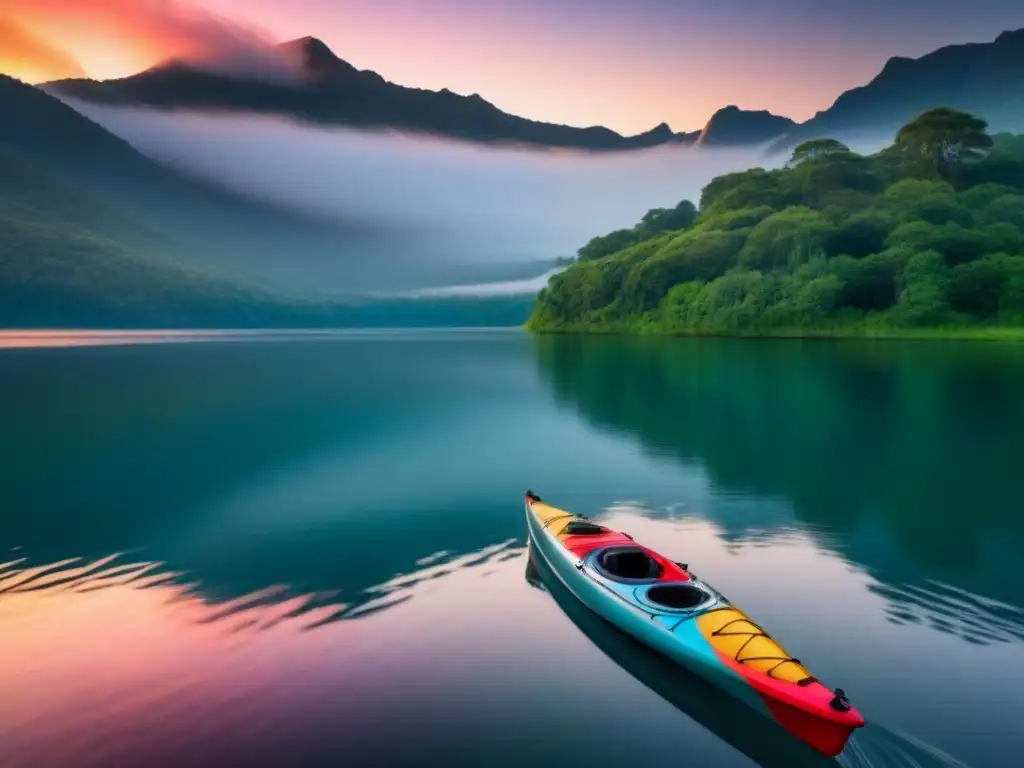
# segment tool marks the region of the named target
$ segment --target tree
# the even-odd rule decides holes
[[[1003,195],[992,200],[982,213],[980,217],[982,222],[994,224],[1003,223],[1010,223],[1024,230],[1024,195]]]
[[[858,258],[866,257],[882,250],[886,239],[895,226],[891,218],[874,210],[855,214],[838,223],[828,238],[827,249],[833,255],[847,255]]]
[[[643,217],[635,229],[641,237],[650,237],[665,231],[688,229],[693,222],[697,212],[693,203],[688,200],[682,200],[673,208],[658,208],[649,210]]]
[[[998,255],[985,257],[976,261],[960,264],[952,271],[948,294],[951,307],[955,311],[969,314],[984,318],[992,317],[998,312],[1002,290],[1008,278],[1008,271],[1005,265],[1005,256]]]
[[[898,223],[914,221],[923,221],[938,225],[953,222],[969,228],[974,224],[974,218],[970,210],[957,199],[953,186],[945,181],[941,181],[907,178],[889,185],[884,192],[884,203],[890,216]]]
[[[824,138],[808,140],[802,143],[795,148],[787,165],[793,167],[799,165],[808,160],[812,160],[825,155],[850,152],[849,147],[835,139]]]
[[[915,326],[940,324],[947,318],[950,308],[948,297],[950,277],[943,255],[934,251],[924,251],[916,254],[910,258],[905,267],[902,279],[903,286],[895,312],[896,320],[902,324]]]
[[[768,271],[786,266],[794,267],[822,251],[832,231],[831,226],[818,212],[805,207],[793,206],[767,217],[755,227],[748,237],[739,257],[739,265]]]
[[[793,196],[780,188],[779,181],[784,172],[776,170],[768,171],[762,168],[754,168],[746,171],[730,173],[715,178],[703,188],[700,200],[700,209],[703,213],[713,207],[723,210],[734,210],[769,205],[775,210],[780,210],[790,203]]]
[[[944,255],[947,261],[951,266],[976,259],[992,250],[991,242],[984,232],[973,229],[968,229],[951,222],[939,226],[919,220],[905,223],[893,230],[886,240],[886,245],[891,248],[907,248],[915,252],[924,251],[936,251]]]
[[[579,249],[577,254],[579,261],[586,261],[598,259],[615,253],[637,242],[638,238],[635,232],[630,229],[620,229],[602,236],[594,237],[585,245]]]
[[[722,274],[734,260],[743,240],[735,233],[712,231],[699,236],[688,233],[677,236],[664,246],[653,256],[633,266],[630,270],[624,284],[624,294],[628,308],[635,310],[645,310],[657,306],[674,285],[685,282],[709,280]]]
[[[993,141],[986,131],[987,122],[965,112],[943,107],[926,111],[900,129],[890,150],[910,165],[929,177],[946,178],[954,167],[965,159],[982,157],[986,149],[992,147]]]

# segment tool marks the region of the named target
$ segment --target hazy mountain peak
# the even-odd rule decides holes
[[[358,72],[356,68],[336,55],[330,47],[320,39],[313,36],[306,36],[281,44],[279,48],[295,60],[306,73],[318,77],[323,77],[354,74]]]
[[[318,38],[311,36],[306,36],[301,38],[295,39],[281,44],[279,47],[284,50],[302,53],[309,61],[333,61],[339,59],[327,44]]]
[[[771,113],[766,110],[743,110],[735,105],[728,105],[715,112],[704,127],[697,141],[701,145],[729,145],[758,144],[780,136],[796,124],[791,119]]]

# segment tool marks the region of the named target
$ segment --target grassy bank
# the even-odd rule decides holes
[[[797,328],[739,329],[731,331],[664,327],[652,322],[635,321],[614,323],[586,323],[539,326],[529,321],[524,327],[527,331],[540,335],[571,334],[620,336],[629,335],[712,338],[813,339],[880,339],[903,340],[958,340],[1024,342],[1024,326],[965,326],[899,327],[866,324],[828,327]]]

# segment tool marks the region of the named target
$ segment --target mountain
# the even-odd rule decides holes
[[[706,124],[697,138],[696,144],[702,146],[734,146],[759,144],[780,136],[797,125],[791,119],[773,114],[767,111],[746,111],[731,105],[717,111]]]
[[[768,154],[786,151],[809,138],[888,135],[923,111],[940,105],[970,111],[989,121],[992,132],[1020,130],[1024,125],[1024,31],[1006,31],[992,42],[946,46],[917,59],[893,57],[870,83],[843,93],[830,108],[799,124],[766,111],[746,111],[731,105],[717,111],[700,132],[676,133],[665,122],[644,133],[627,137],[601,126],[579,128],[533,121],[505,113],[478,95],[463,96],[444,89],[437,91],[409,88],[389,82],[374,71],[358,69],[336,56],[326,44],[311,36],[279,45],[280,54],[297,65],[299,78],[257,80],[237,74],[210,72],[175,60],[126,78],[106,81],[75,79],[55,81],[43,86],[53,92],[96,103],[174,108],[210,109],[281,114],[317,123],[406,130],[480,142],[605,151],[639,149],[665,145],[733,146],[773,141]]]
[[[924,111],[941,105],[970,112],[988,121],[990,132],[1018,132],[1024,129],[1024,29],[1002,33],[993,42],[950,45],[916,59],[896,57],[890,59],[879,74],[866,85],[844,92],[830,107],[789,131],[769,148],[771,153],[786,151],[803,141],[815,138],[840,138],[858,135],[891,135],[901,126]]]
[[[14,79],[0,75],[0,109],[10,118],[0,121],[0,327],[233,327],[475,324],[515,325],[528,316],[530,296],[480,301],[343,301],[336,297],[350,287],[338,272],[363,272],[367,266],[345,248],[354,238],[337,223],[313,219],[194,180],[143,156],[128,144],[50,95]],[[308,284],[331,283],[331,264],[337,265],[333,299],[303,289],[295,275],[304,276]],[[385,261],[378,270],[395,270],[396,262]]]
[[[453,254],[447,241],[425,239],[416,226],[382,217],[373,221],[312,214],[236,192],[154,161],[53,95],[9,77],[0,77],[0,111],[11,119],[0,120],[0,148],[7,147],[50,173],[105,201],[108,209],[153,233],[158,233],[175,260],[234,281],[292,296],[326,299],[460,283],[530,278],[545,271],[526,272],[527,265],[492,261],[478,263]]]
[[[664,123],[642,134],[626,137],[603,126],[580,128],[535,121],[507,114],[477,94],[463,96],[446,89],[435,91],[407,87],[391,83],[372,70],[360,70],[335,55],[325,43],[311,36],[279,45],[280,52],[299,66],[299,79],[255,79],[201,69],[175,60],[123,79],[101,81],[77,79],[55,81],[42,86],[53,92],[95,103],[150,106],[160,108],[198,108],[280,114],[318,123],[405,130],[480,142],[517,144],[602,151],[638,149],[671,143],[690,144],[697,138],[697,133],[675,133]]]
[[[294,266],[282,263],[281,252],[314,266],[338,262],[338,248],[361,238],[354,225],[317,218],[234,193],[212,183],[187,176],[146,157],[129,144],[54,97],[13,78],[0,75],[0,108],[13,119],[0,120],[0,147],[59,181],[105,203],[104,209],[123,220],[131,220],[133,233],[147,231],[148,245],[160,240],[183,263],[253,285],[274,285],[286,291],[302,289]],[[126,244],[138,243],[133,235]]]

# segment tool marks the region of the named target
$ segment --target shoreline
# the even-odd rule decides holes
[[[957,341],[976,341],[1020,343],[1024,342],[1024,327],[1008,326],[963,327],[905,328],[855,328],[773,329],[761,331],[714,331],[675,329],[641,328],[576,325],[553,328],[532,328],[528,322],[522,328],[533,336],[558,335],[637,337],[741,339],[834,340],[886,340],[899,341],[922,340]]]

